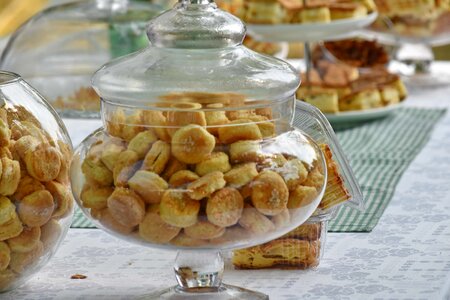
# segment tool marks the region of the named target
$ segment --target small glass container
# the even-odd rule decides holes
[[[286,269],[298,269],[303,270],[314,269],[318,267],[323,256],[327,237],[328,222],[334,217],[336,210],[332,210],[322,214],[316,214],[309,218],[305,223],[283,236],[267,243],[249,248],[233,251],[231,260],[235,268],[240,269],[265,269],[269,268]]]
[[[72,219],[74,202],[69,179],[69,169],[72,152],[71,143],[64,125],[53,109],[35,90],[16,74],[0,71],[0,238],[0,292],[8,291],[22,284],[45,265],[56,251],[70,226]]]
[[[171,299],[175,297],[197,299],[220,297],[224,299],[267,299],[266,295],[221,283],[224,263],[219,251],[254,246],[282,236],[306,221],[316,210],[324,194],[327,180],[327,168],[324,155],[317,143],[301,130],[292,126],[295,106],[295,93],[300,83],[299,74],[292,66],[281,60],[253,52],[242,45],[246,29],[239,19],[218,9],[213,0],[180,0],[174,8],[151,21],[147,30],[151,47],[107,63],[93,76],[93,87],[101,97],[103,126],[87,138],[78,148],[72,162],[71,177],[74,194],[83,212],[101,228],[122,239],[146,246],[180,250],[174,267],[179,285],[147,296],[153,299]],[[304,116],[322,124],[322,118]]]
[[[100,99],[90,85],[90,80],[94,72],[103,64],[116,57],[131,53],[147,46],[148,42],[146,38],[145,31],[147,21],[158,14],[163,10],[160,6],[148,3],[137,3],[127,0],[87,0],[73,2],[50,7],[32,18],[12,35],[0,59],[0,68],[20,74],[26,80],[41,92],[63,117],[84,118],[99,118],[100,104]]]

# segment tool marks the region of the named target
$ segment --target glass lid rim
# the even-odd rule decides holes
[[[0,70],[0,87],[3,86],[5,86],[19,81],[24,80],[21,78],[23,77],[18,74],[14,72],[2,70]]]

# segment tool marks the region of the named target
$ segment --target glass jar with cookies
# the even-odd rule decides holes
[[[266,295],[221,283],[224,262],[219,250],[244,248],[267,242],[288,233],[307,220],[317,209],[325,192],[328,171],[323,151],[311,136],[292,126],[295,107],[295,93],[300,83],[298,72],[286,62],[253,52],[242,45],[246,28],[237,18],[218,9],[213,0],[180,0],[174,8],[149,22],[148,35],[151,46],[143,50],[104,65],[93,77],[93,87],[102,99],[102,116],[104,126],[89,136],[77,149],[71,166],[71,179],[75,197],[83,212],[102,229],[125,240],[146,246],[180,250],[174,268],[179,285],[147,296],[156,299],[171,299],[175,297],[198,299],[217,297],[221,299],[267,299]],[[325,121],[305,115],[320,124]]]
[[[38,93],[16,74],[0,71],[0,292],[10,290],[22,284],[45,265],[55,252],[70,226],[73,213],[73,198],[70,186],[69,169],[72,152],[71,143],[63,123],[53,110]]]

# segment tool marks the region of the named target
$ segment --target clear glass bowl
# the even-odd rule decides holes
[[[50,7],[32,18],[12,35],[2,55],[0,62],[0,69],[16,72],[41,92],[63,117],[90,118],[99,118],[100,104],[100,99],[91,86],[90,81],[93,74],[99,67],[113,58],[133,52],[147,46],[148,42],[145,35],[146,22],[162,11],[162,7],[148,3],[138,3],[127,0],[88,0],[74,2]]]
[[[22,284],[45,265],[56,251],[71,224],[73,212],[73,196],[71,190],[69,176],[69,166],[72,154],[71,143],[64,125],[53,109],[35,90],[16,74],[1,71],[0,76],[0,164],[1,168],[0,187],[0,292],[8,291]]]
[[[208,299],[214,297],[246,299],[268,299],[264,294],[222,284],[223,262],[218,250],[249,247],[272,240],[292,230],[307,220],[317,208],[323,196],[327,180],[327,168],[324,155],[315,141],[302,131],[292,126],[295,106],[295,94],[300,82],[298,72],[286,62],[253,52],[242,45],[246,28],[237,18],[218,9],[213,0],[180,0],[173,9],[152,20],[147,31],[151,46],[106,64],[93,76],[93,87],[102,99],[103,127],[88,137],[77,149],[71,167],[72,188],[78,203],[88,217],[106,231],[125,240],[152,247],[180,250],[175,266],[178,286],[151,294],[148,298],[161,299],[183,298]],[[330,128],[323,118],[304,110],[304,118]],[[312,133],[322,134],[317,127],[309,127]]]

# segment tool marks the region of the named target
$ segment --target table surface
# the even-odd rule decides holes
[[[228,263],[225,278],[226,282],[265,292],[273,299],[450,299],[450,113],[437,125],[430,141],[404,174],[397,188],[393,199],[376,228],[371,233],[329,233],[325,249],[325,254],[318,269],[310,271],[262,270],[253,271],[233,270]],[[172,266],[175,253],[147,248],[126,243],[95,229],[71,229],[62,246],[48,265],[25,285],[14,291],[0,295],[0,299],[132,299],[175,283]],[[414,90],[404,105],[424,107],[450,107],[450,87]],[[73,120],[65,120],[75,145],[99,124],[98,120],[80,123]],[[85,274],[87,278],[83,280],[69,279],[75,273]]]

